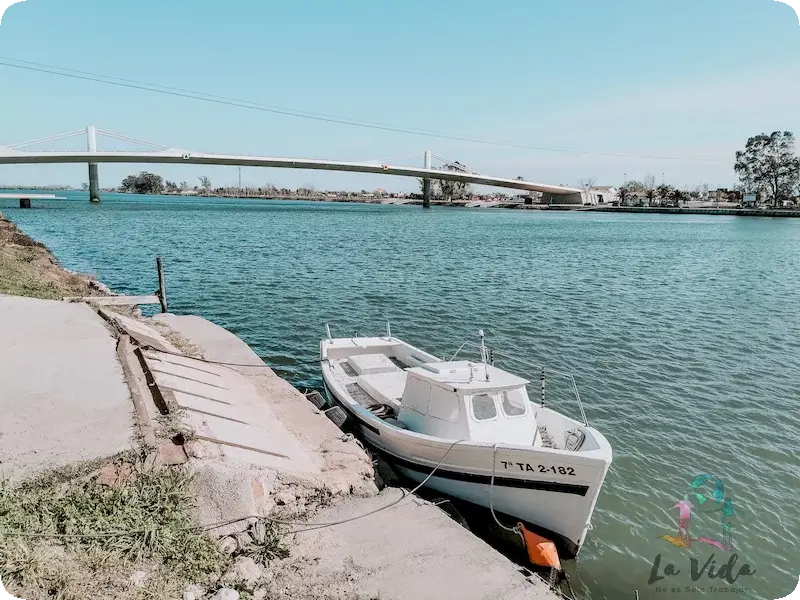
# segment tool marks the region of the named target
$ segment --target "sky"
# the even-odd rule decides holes
[[[778,130],[800,131],[800,25],[792,7],[772,0],[550,0],[369,2],[365,1],[147,0],[126,3],[103,0],[26,0],[8,8],[0,25],[0,63],[21,60],[347,119],[516,144],[505,146],[343,125],[165,95],[0,65],[0,146],[93,126],[132,137],[193,151],[350,160],[381,160],[429,150],[488,175],[575,186],[582,177],[594,177],[598,185],[616,185],[651,174],[674,185],[728,187],[735,183],[734,155],[751,135]],[[243,185],[408,191],[419,189],[414,179],[347,173],[243,168]],[[100,165],[101,186],[116,186],[125,175],[146,169],[195,186],[200,175],[209,176],[214,185],[237,185],[239,172],[233,167],[153,165]],[[88,179],[83,165],[0,166],[0,185],[80,184]],[[84,149],[85,141],[77,138],[35,147],[49,150]],[[146,149],[100,138],[99,149]],[[422,156],[395,162],[422,166]]]

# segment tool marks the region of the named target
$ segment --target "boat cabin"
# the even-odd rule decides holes
[[[429,363],[406,371],[407,378],[397,421],[412,431],[442,438],[492,442],[500,440],[506,443],[533,446],[537,429],[535,416],[525,388],[528,381],[490,365],[465,361]]]

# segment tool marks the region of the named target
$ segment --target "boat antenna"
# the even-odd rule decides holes
[[[489,381],[488,362],[488,358],[485,345],[485,332],[481,329],[478,333],[480,337],[481,341],[481,357],[484,364],[485,370],[485,378],[487,382]]]
[[[330,328],[329,324],[326,323],[325,327],[326,329],[327,336],[329,340],[332,340],[332,337]]]
[[[545,369],[543,366],[541,369],[541,377],[540,375],[541,383],[541,406],[545,408]]]

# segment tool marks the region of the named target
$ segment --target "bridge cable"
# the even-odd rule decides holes
[[[153,147],[157,148],[168,151],[169,147],[163,145],[140,140],[111,132],[105,130],[97,129],[96,128],[96,132],[101,134],[118,140],[130,142],[135,143],[141,145]]]
[[[67,138],[86,134],[86,130],[84,129],[74,131],[55,135],[26,142],[24,142],[7,145],[4,147],[11,149],[33,145]]]
[[[388,125],[367,121],[362,121],[261,104],[249,101],[232,99],[203,93],[134,81],[69,69],[6,57],[0,57],[0,65],[19,69],[128,88],[159,93],[172,96],[204,101],[212,103],[332,123],[385,131],[481,144],[540,151],[615,157],[679,161],[698,161],[723,162],[720,158],[663,156],[613,152],[598,152],[576,149],[571,149],[536,146],[516,142],[486,139],[454,134]],[[9,60],[26,64],[16,64],[5,61]],[[40,65],[36,67],[27,65]]]

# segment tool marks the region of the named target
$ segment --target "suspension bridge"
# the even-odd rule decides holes
[[[91,127],[25,142],[0,146],[0,165],[88,163],[90,202],[100,202],[98,165],[102,163],[138,163],[216,165],[247,167],[267,167],[354,172],[418,178],[423,180],[423,205],[429,207],[431,198],[431,180],[445,180],[541,193],[557,202],[567,202],[580,197],[580,189],[491,176],[476,172],[456,162],[450,161],[427,151],[408,156],[378,161],[352,162],[345,161],[205,153],[157,144]],[[33,147],[75,137],[86,138],[86,151],[56,151],[29,149]],[[97,144],[98,135],[148,148],[134,151],[100,150]],[[417,156],[424,158],[421,168],[388,164],[392,161],[403,160]],[[434,158],[442,163],[441,167],[433,168]]]

